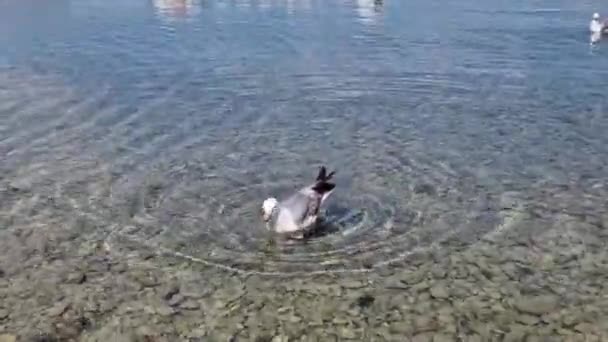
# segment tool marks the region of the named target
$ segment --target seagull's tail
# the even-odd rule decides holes
[[[322,166],[317,177],[316,182],[312,189],[321,195],[328,195],[334,189],[336,185],[328,181],[335,175],[335,171],[333,171],[328,174],[326,168]]]

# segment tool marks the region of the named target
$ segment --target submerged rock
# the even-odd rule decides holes
[[[136,271],[138,272],[134,272],[133,277],[141,286],[146,287],[152,287],[156,286],[160,284],[159,280],[153,275],[143,271]]]
[[[435,194],[436,192],[435,188],[433,185],[426,183],[419,183],[414,186],[413,191],[414,193],[419,194],[423,194],[431,196]]]
[[[55,316],[60,316],[64,314],[68,309],[70,305],[70,303],[66,302],[60,302],[55,305],[50,309],[47,311],[48,315],[52,317]]]
[[[584,323],[580,323],[575,326],[574,329],[575,330],[582,333],[589,333],[594,332],[597,328],[592,324],[582,322]]]
[[[32,186],[31,182],[29,180],[25,179],[18,179],[9,183],[9,189],[14,192],[28,192],[31,190]]]
[[[162,295],[165,300],[169,300],[171,297],[180,292],[180,289],[178,285],[174,283],[173,283],[171,284],[170,284],[162,290]]]
[[[521,325],[517,324],[510,326],[510,331],[504,336],[503,341],[508,342],[514,342],[523,341],[527,332],[525,327]]]
[[[517,317],[517,321],[525,325],[533,325],[537,324],[540,320],[541,319],[537,316],[525,314],[523,314]]]
[[[187,310],[196,310],[200,308],[200,304],[197,302],[191,299],[190,299],[180,304],[180,308]]]
[[[339,285],[347,289],[357,289],[365,287],[368,285],[366,282],[359,280],[350,280],[339,283],[341,284]]]
[[[468,337],[467,335],[465,341],[472,342],[482,342],[482,340],[481,336],[477,335],[469,335]]]
[[[173,307],[176,306],[180,305],[185,299],[182,295],[178,294],[177,294],[173,296],[167,301],[167,304]]]
[[[438,326],[437,322],[431,317],[427,316],[419,316],[414,319],[414,326],[417,332],[423,332],[432,331],[439,327]]]
[[[426,275],[426,271],[424,270],[419,270],[411,272],[407,272],[402,276],[401,281],[402,282],[408,285],[414,285],[419,283],[424,279]]]
[[[277,335],[272,338],[272,342],[289,342],[289,337],[284,335]]]
[[[82,284],[85,282],[86,282],[87,277],[85,273],[81,272],[76,272],[68,275],[66,279],[66,283],[77,284]]]
[[[174,315],[174,314],[178,312],[174,309],[168,306],[163,305],[155,309],[155,312],[160,315],[166,317]]]
[[[435,342],[452,342],[454,341],[454,337],[446,334],[438,333],[434,335],[432,341]]]
[[[431,286],[430,292],[432,297],[438,299],[444,299],[449,297],[449,294],[447,289],[444,285],[440,284],[439,284],[432,287]]]
[[[358,298],[356,302],[358,306],[362,308],[366,308],[373,304],[375,300],[376,299],[372,296],[368,294],[365,294]]]
[[[522,312],[536,315],[540,315],[548,313],[557,309],[558,305],[558,297],[551,295],[542,295],[538,296],[533,296],[523,297],[516,301],[515,304],[516,309]]]
[[[340,336],[345,339],[357,339],[358,335],[352,328],[353,327],[344,327],[340,329]]]
[[[0,342],[16,342],[16,336],[11,334],[0,334]]]
[[[416,335],[412,338],[412,342],[432,342],[433,340],[433,335],[430,333],[422,333]]]

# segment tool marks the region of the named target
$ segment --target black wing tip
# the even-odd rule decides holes
[[[316,180],[324,182],[330,180],[333,176],[335,173],[335,171],[333,171],[328,174],[327,175],[327,170],[325,166],[321,166]]]
[[[336,171],[332,171],[328,175],[326,166],[321,166],[316,180],[317,182],[313,187],[314,191],[320,194],[324,194],[333,190],[337,186],[333,183],[328,182],[334,175]]]

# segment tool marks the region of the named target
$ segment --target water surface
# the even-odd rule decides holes
[[[103,241],[110,254],[119,259],[148,249],[188,263],[203,277],[288,276],[300,279],[331,274],[364,274],[381,279],[401,272],[414,254],[441,252],[444,257],[485,240],[504,241],[505,234],[550,235],[566,216],[574,222],[601,226],[606,218],[606,177],[608,173],[607,50],[605,41],[591,48],[586,28],[591,13],[599,10],[597,1],[460,1],[452,3],[421,1],[256,1],[242,0],[220,1],[21,1],[7,0],[0,3],[0,163],[2,188],[0,207],[5,230],[66,224],[79,217],[94,228],[75,228],[73,239]],[[326,214],[333,228],[305,243],[277,244],[257,217],[263,198],[283,195],[312,180],[321,164],[337,170],[338,187]],[[340,285],[344,278],[328,281]]]

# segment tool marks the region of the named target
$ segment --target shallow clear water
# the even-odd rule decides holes
[[[533,213],[534,227],[550,227],[564,214],[592,223],[605,221],[608,166],[608,46],[604,41],[591,48],[586,24],[601,3],[592,1],[463,1],[443,3],[428,1],[246,1],[138,1],[134,0],[34,1],[4,0],[0,5],[0,180],[6,185],[0,195],[0,212],[7,227],[70,222],[75,217],[86,217],[96,228],[81,232],[82,239],[101,239],[119,257],[148,248],[210,267],[207,274],[285,276],[305,277],[327,273],[376,273],[395,263],[403,265],[415,253],[473,245],[483,239],[498,239],[509,231],[513,212]],[[272,195],[281,197],[312,180],[321,164],[337,170],[337,188],[327,212],[331,228],[305,243],[285,244],[272,238],[258,218],[262,199]]]

